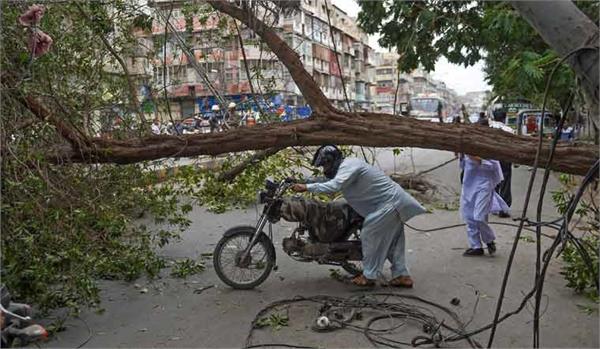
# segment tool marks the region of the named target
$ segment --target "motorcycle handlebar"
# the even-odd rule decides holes
[[[294,184],[298,183],[298,180],[294,178],[290,177],[286,177],[288,178],[285,178],[284,183],[289,184]]]

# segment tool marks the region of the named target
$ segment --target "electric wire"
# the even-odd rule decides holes
[[[539,346],[539,320],[540,316],[539,309],[543,284],[536,293],[533,317],[533,346],[537,349]],[[567,106],[556,128],[550,151],[548,158],[548,164],[550,164],[553,160],[556,147],[564,123],[569,109],[570,109],[573,93],[568,99]],[[540,222],[541,218],[543,205],[543,200],[550,173],[550,168],[546,167],[540,190],[536,214],[536,220]],[[536,225],[536,267],[535,271],[536,280],[539,276],[541,259],[541,225]],[[545,96],[542,108],[542,115],[540,121],[540,129],[538,141],[538,145],[542,143],[544,131],[543,130],[547,94]],[[559,65],[554,67],[549,78],[548,85],[550,85],[554,73]]]
[[[330,321],[338,326],[332,329],[346,329],[360,332],[373,344],[396,348],[402,345],[410,345],[417,346],[429,344],[440,345],[452,338],[456,341],[466,340],[472,348],[480,348],[480,344],[470,338],[466,333],[465,326],[461,321],[458,315],[447,307],[417,296],[387,292],[380,292],[376,293],[364,294],[345,298],[335,296],[321,295],[307,297],[299,296],[274,302],[268,305],[256,314],[247,337],[245,348],[253,348],[267,346],[277,346],[313,348],[306,346],[287,344],[252,344],[252,337],[258,321],[270,312],[280,307],[302,302],[309,302],[321,305],[321,314],[330,315]],[[409,340],[403,340],[393,339],[389,337],[397,329],[405,325],[407,320],[419,325],[423,333]],[[360,325],[351,323],[357,313],[364,310],[376,311],[375,315],[368,319],[365,325]],[[382,329],[377,329],[372,327],[375,323],[388,319],[402,319],[402,322]],[[457,326],[451,326],[447,324],[445,319],[438,319],[430,307],[445,313]],[[341,320],[332,315],[338,310],[350,310],[351,315]],[[408,303],[407,300],[413,301],[418,304]],[[391,297],[396,302],[388,302]],[[383,301],[377,297],[385,297]]]
[[[410,345],[416,346],[431,344],[438,346],[444,343],[464,340],[468,340],[472,347],[479,347],[479,344],[470,338],[475,335],[491,329],[488,346],[491,347],[496,329],[498,324],[519,312],[528,305],[530,300],[534,295],[540,297],[548,266],[554,253],[562,241],[563,245],[571,240],[585,260],[587,255],[581,243],[569,231],[568,226],[583,195],[589,185],[596,180],[600,164],[599,160],[591,167],[581,183],[577,192],[570,200],[566,211],[563,216],[552,221],[542,222],[538,216],[536,222],[532,222],[526,217],[526,213],[533,185],[541,151],[541,144],[536,155],[533,171],[528,188],[523,213],[518,225],[509,223],[495,222],[489,223],[518,227],[517,231],[503,280],[501,291],[493,321],[489,324],[468,332],[465,331],[462,322],[456,317],[459,328],[453,328],[441,322],[434,323],[435,332],[431,335],[417,336],[411,340]],[[541,250],[536,252],[540,259],[539,271],[531,291],[525,295],[517,309],[504,314],[500,316],[501,308],[508,277],[520,235],[523,230],[535,231],[539,241],[541,230],[543,226],[551,227],[560,231],[554,238],[552,245],[541,254]],[[376,330],[369,328],[372,324],[385,318],[399,318],[423,321],[428,319],[423,312],[416,312],[414,310],[403,313],[393,313],[374,317],[370,319],[367,326],[363,327],[363,331],[370,342],[375,345],[384,345],[390,347],[396,347],[400,344],[406,345],[406,342],[399,341],[376,334]],[[273,303],[262,310],[257,314],[247,338],[246,347],[259,347],[263,345],[251,345],[252,333],[259,318],[269,310],[280,305],[309,300],[314,301],[333,300],[337,297],[325,296],[315,297],[297,297],[291,300],[286,300]],[[461,224],[431,229],[417,229],[407,224],[408,227],[416,231],[429,232],[465,225]],[[550,168],[556,142],[553,142],[551,152],[545,167]],[[438,332],[442,328],[455,332],[454,336],[443,336]],[[581,50],[594,48],[585,47],[574,51],[561,60],[558,64],[560,64],[571,55]],[[537,300],[534,318],[539,318],[539,303]],[[360,329],[361,326],[345,324],[347,328]],[[402,297],[419,297],[409,295],[387,294]],[[430,302],[430,304],[442,309],[448,309],[440,305]],[[364,304],[354,304],[361,309],[369,306]],[[536,230],[526,228],[525,224],[536,227]],[[277,346],[294,347],[302,346],[286,345],[277,345]],[[545,93],[546,97],[549,90],[548,85]],[[539,345],[539,338],[533,344]],[[544,188],[547,183],[542,183]],[[338,303],[339,307],[344,304]],[[546,182],[548,177],[544,176]],[[268,344],[266,346],[276,346]]]
[[[539,139],[532,171],[526,194],[521,220],[519,225],[507,263],[495,312],[490,335],[487,347],[491,349],[497,327],[497,322],[500,316],[503,301],[512,265],[520,237],[524,224],[524,220],[527,215],[527,211],[539,162],[542,146],[543,135]],[[570,52],[558,62],[553,69],[549,77],[544,94],[544,100],[541,118],[541,126],[543,127],[544,112],[550,87],[553,79],[554,74],[557,69],[563,62],[574,54],[583,50],[596,50],[599,48],[587,47],[581,47]],[[549,159],[546,165],[547,169],[551,167],[551,159]],[[538,257],[536,257],[536,279],[538,275],[538,267],[537,263]],[[538,255],[541,251],[536,248],[536,252]],[[540,133],[543,134],[543,129],[540,129]]]

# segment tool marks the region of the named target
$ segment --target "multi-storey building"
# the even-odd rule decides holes
[[[243,61],[243,56],[235,27],[227,16],[214,12],[197,15],[185,14],[182,3],[162,1],[154,1],[154,10],[162,13],[155,18],[151,32],[139,37],[144,43],[153,45],[154,57],[144,63],[137,62],[139,69],[146,71],[148,84],[153,86],[154,94],[162,97],[165,90],[170,105],[171,115],[177,119],[184,118],[207,111],[216,103],[215,98],[189,61],[174,36],[178,35],[186,41],[196,60],[207,74],[215,89],[228,100],[242,102],[251,100],[250,84]],[[322,0],[302,0],[300,10],[292,15],[275,19],[267,17],[265,22],[274,22],[273,27],[279,34],[299,55],[305,67],[328,98],[339,107],[347,107],[344,86],[352,110],[371,110],[371,89],[375,59],[374,51],[367,43],[367,35],[356,26],[356,20],[337,7]],[[267,104],[273,103],[277,106],[304,106],[305,101],[287,70],[250,29],[239,26],[246,58],[255,92],[269,96]],[[168,34],[168,39],[164,43],[165,21],[167,17],[177,32]],[[163,108],[159,107],[154,110],[164,118]],[[326,5],[329,5],[331,27],[327,17]]]
[[[377,64],[375,70],[375,83],[373,97],[375,104],[374,110],[392,113],[395,109],[399,113],[401,104],[409,102],[411,95],[411,87],[413,83],[413,77],[409,74],[403,73],[399,73],[397,67],[398,55],[395,53],[377,53]],[[394,108],[394,101],[396,104],[396,108]]]
[[[420,68],[416,69],[409,73],[402,73],[398,71],[397,66],[399,55],[396,53],[377,53],[377,64],[375,70],[375,84],[372,90],[373,100],[375,103],[374,110],[391,113],[395,110],[398,113],[402,104],[409,103],[412,97],[427,96],[434,96],[442,98],[451,109],[456,105],[456,92],[448,88],[444,82],[433,79],[429,73]],[[394,109],[394,100],[397,106]]]

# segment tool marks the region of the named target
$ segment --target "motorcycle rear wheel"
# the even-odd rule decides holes
[[[245,261],[241,260],[243,252],[250,242],[254,231],[252,227],[241,228],[234,232],[223,236],[216,246],[213,255],[213,262],[215,270],[219,278],[226,284],[236,289],[252,289],[264,282],[269,275],[275,264],[275,257],[274,248],[270,240],[263,234],[259,237],[256,243],[252,248],[248,257]]]

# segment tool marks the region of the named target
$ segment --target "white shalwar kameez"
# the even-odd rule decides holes
[[[315,193],[332,193],[341,191],[348,204],[365,219],[361,231],[361,237],[363,257],[363,275],[369,279],[377,279],[381,272],[386,259],[392,264],[392,278],[409,275],[405,257],[405,240],[403,223],[415,216],[427,211],[412,197],[380,170],[356,158],[346,158],[340,165],[334,178],[325,182],[307,184],[307,191]]]
[[[494,189],[503,179],[501,167],[497,160],[486,160],[482,159],[480,164],[466,155],[461,162],[461,166],[464,171],[460,204],[460,210],[467,227],[467,234],[470,248],[478,249],[483,247],[482,242],[486,244],[493,242],[496,238],[495,234],[488,224],[488,216],[490,212],[508,212],[509,208],[500,196],[496,193]]]

